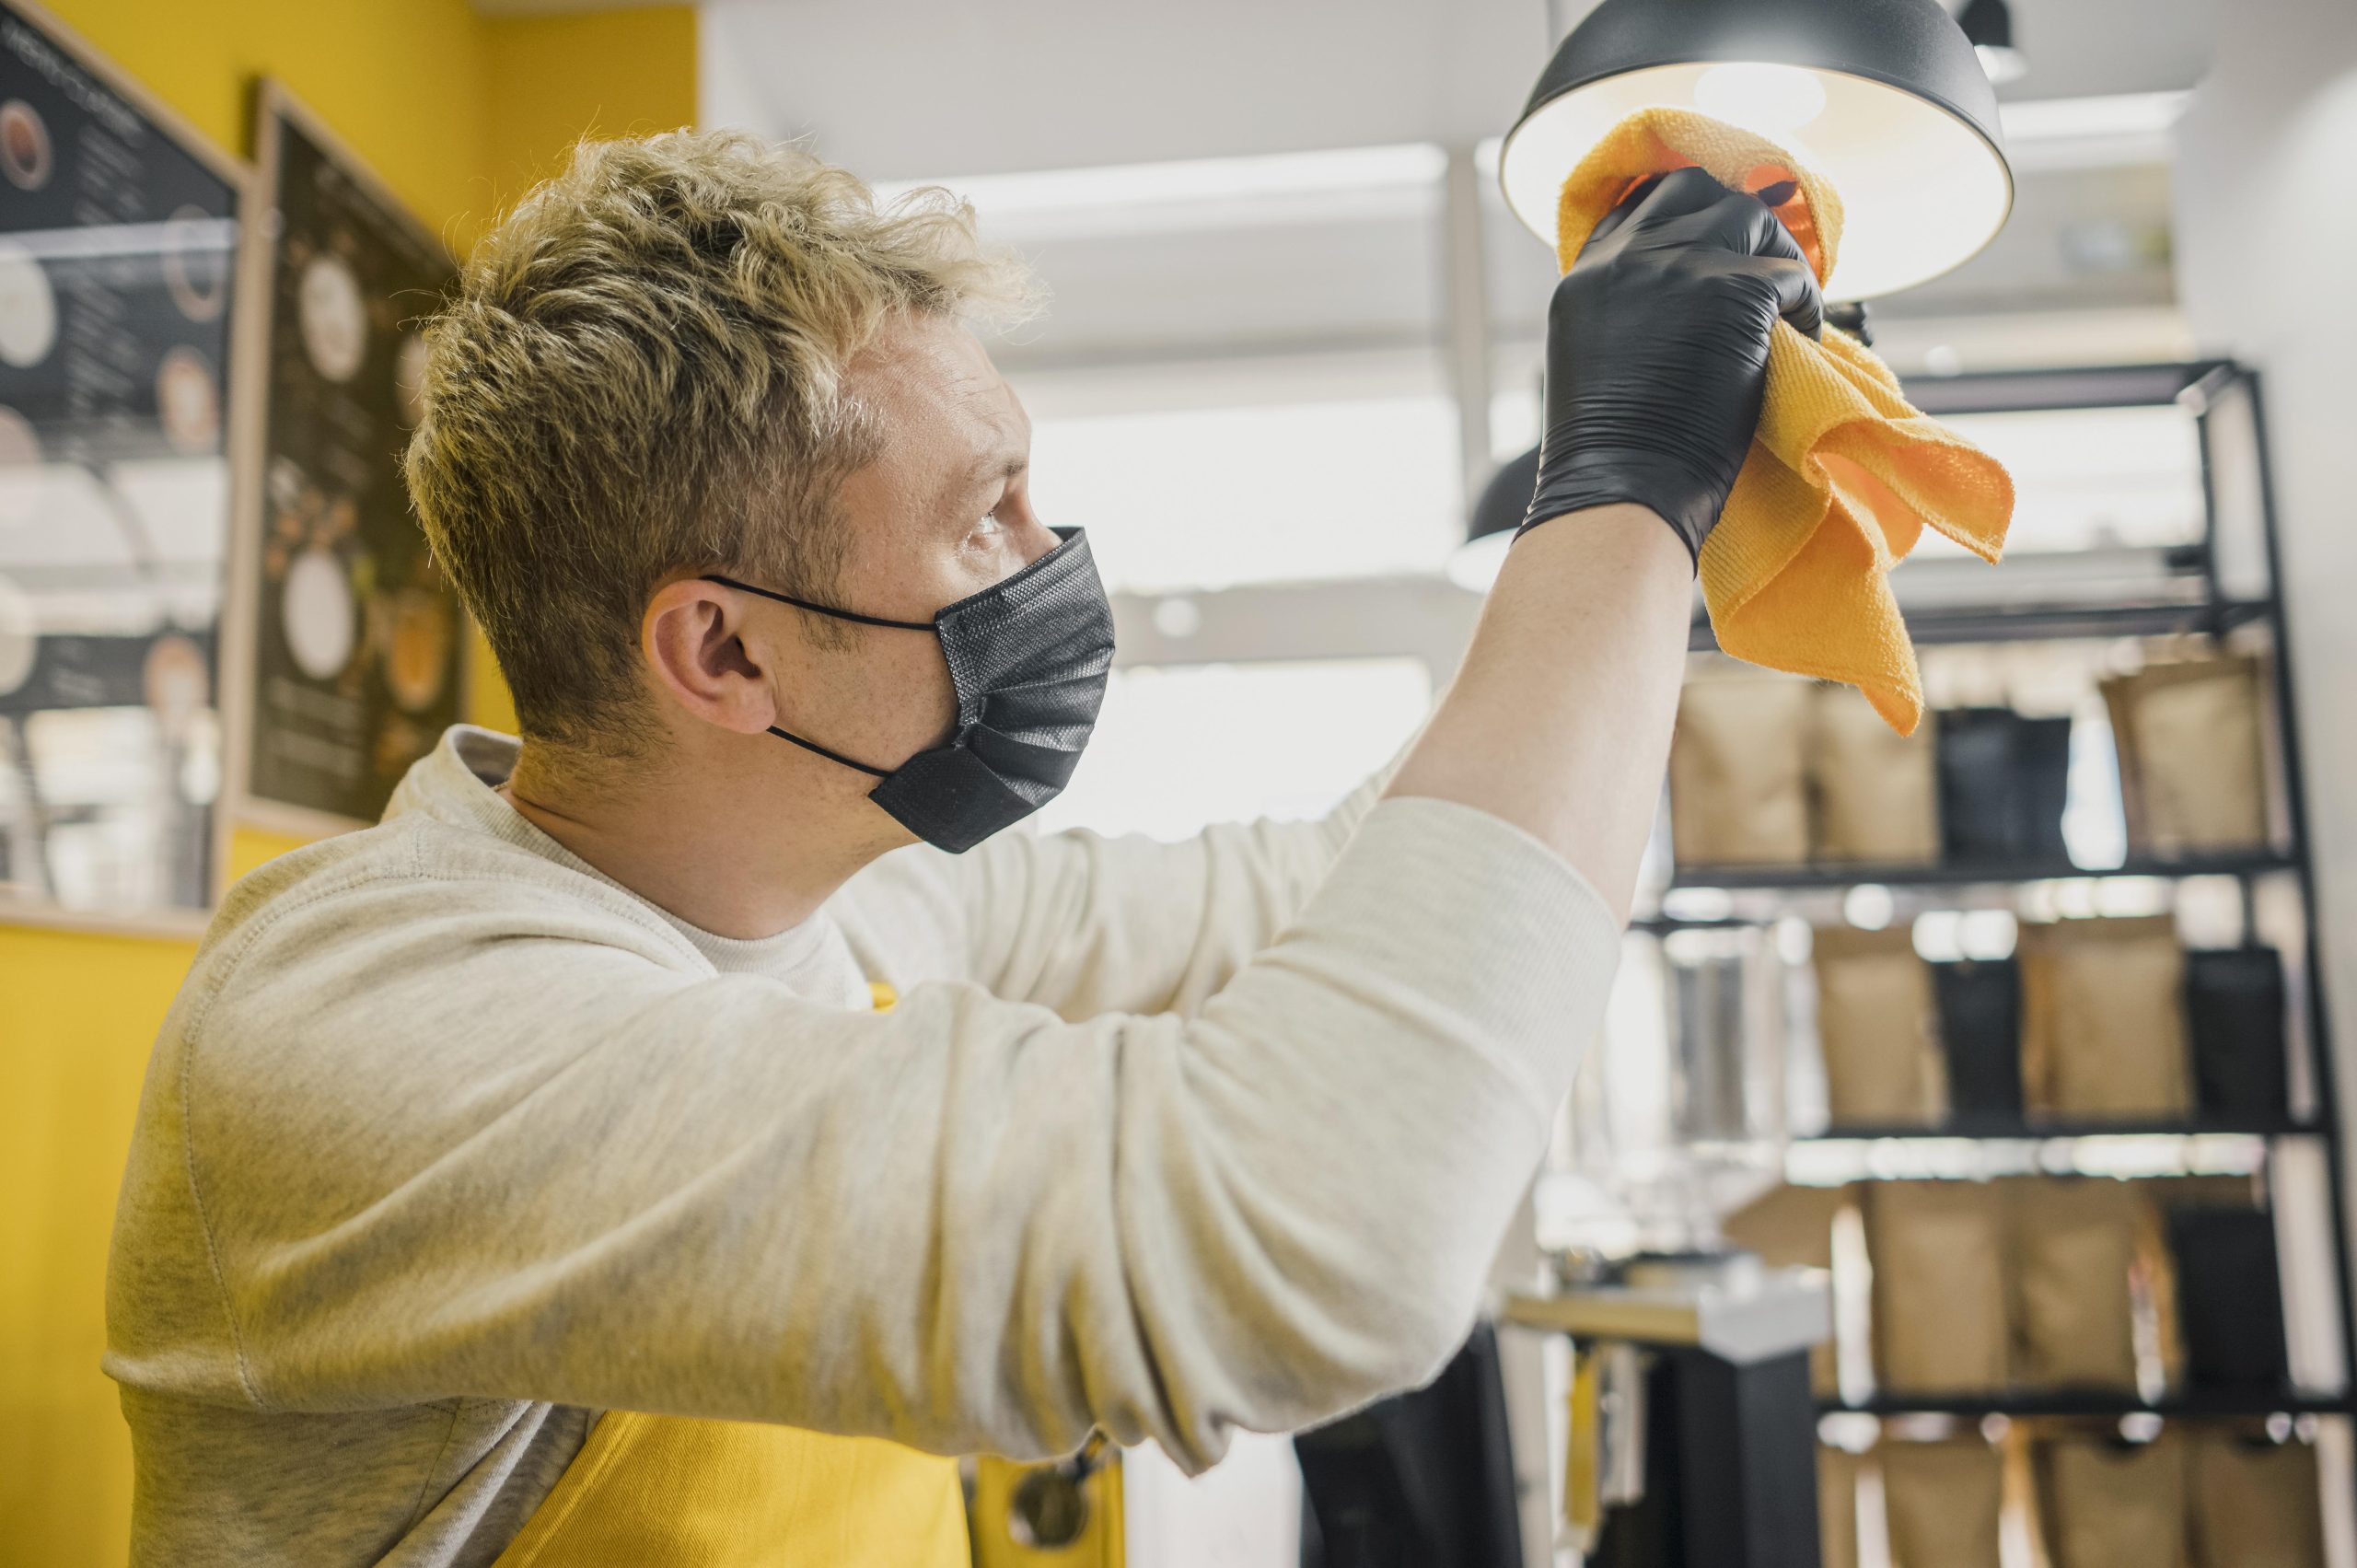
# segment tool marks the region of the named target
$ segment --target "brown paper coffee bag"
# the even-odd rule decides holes
[[[1915,953],[1908,927],[1897,926],[1879,931],[1822,926],[1814,933],[1813,965],[1817,980],[1817,1020],[1832,1127],[1882,1125],[1932,1126],[1946,1115],[1945,1062],[1938,1043],[1936,1009],[1929,969]]]
[[[1976,1433],[1937,1441],[1881,1443],[1876,1450],[1883,1477],[1892,1568],[1998,1568],[2003,1468],[2000,1452]]]
[[[2141,1197],[2134,1184],[2108,1179],[2026,1178],[2004,1182],[2012,1244],[2014,1373],[2022,1386],[2050,1390],[2083,1390],[2131,1395],[2138,1389],[2131,1278],[2139,1258]]]
[[[2186,1568],[2187,1525],[2184,1448],[2172,1428],[2149,1444],[2131,1446],[2106,1433],[2056,1434],[2041,1439],[2037,1451],[2039,1512],[2051,1568]]]
[[[2248,656],[2162,662],[2103,683],[2118,747],[2123,801],[2131,853],[2165,858],[2260,848],[2269,841],[2263,714],[2266,686],[2260,663]]]
[[[2247,1428],[2237,1423],[2200,1429],[2189,1444],[2192,1568],[2322,1568],[2325,1561],[2316,1449],[2300,1442],[2273,1443],[2261,1428]]]
[[[2183,954],[2171,919],[2157,916],[2130,919],[2089,919],[2022,924],[2017,947],[2023,987],[2023,1065],[2028,1113],[2058,1120],[2178,1121],[2191,1112],[2190,1076],[2183,1004]]]
[[[1857,1501],[1860,1458],[1835,1446],[1819,1444],[1817,1453],[1821,1568],[1859,1568]]]
[[[2010,1383],[2008,1286],[2002,1191],[1976,1181],[1881,1181],[1867,1189],[1865,1199],[1868,1254],[1873,1273],[1872,1317],[1875,1374],[1882,1389],[1904,1394],[1986,1394]]]
[[[1741,674],[1707,676],[1689,680],[1681,694],[1669,765],[1671,819],[1675,859],[1679,865],[1800,865],[1807,859],[1809,838],[1803,758],[1811,684],[1796,679]]]
[[[1935,715],[1929,711],[1912,737],[1898,736],[1854,688],[1828,685],[1813,689],[1806,755],[1807,782],[1814,826],[1814,858],[1824,862],[1905,865],[1933,864],[1941,857],[1934,746]]]

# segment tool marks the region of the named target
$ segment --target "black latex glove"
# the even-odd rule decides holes
[[[1760,411],[1771,331],[1779,315],[1813,338],[1820,336],[1824,308],[1818,285],[1794,240],[1760,198],[1726,190],[1700,168],[1686,168],[1647,180],[1600,221],[1551,296],[1546,357],[1544,433],[1537,488],[1522,530],[1567,512],[1620,501],[1646,505],[1667,521],[1696,556],[1722,509],[1746,456]]]

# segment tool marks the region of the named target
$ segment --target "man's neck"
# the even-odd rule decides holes
[[[849,877],[893,844],[877,828],[881,814],[862,798],[838,799],[816,778],[807,789],[780,790],[774,779],[758,784],[681,772],[621,786],[606,768],[557,761],[528,742],[501,793],[519,813],[582,861],[682,921],[719,936],[758,940],[787,930],[807,920]]]

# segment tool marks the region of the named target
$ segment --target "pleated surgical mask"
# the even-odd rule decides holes
[[[958,854],[1039,809],[1064,788],[1093,729],[1107,685],[1115,643],[1110,608],[1083,529],[1056,529],[1059,545],[1003,581],[942,609],[931,621],[897,621],[822,605],[715,574],[704,578],[821,615],[868,626],[935,633],[958,698],[956,728],[948,740],[888,769],[872,766],[774,726],[769,733],[879,781],[868,797],[925,842]]]

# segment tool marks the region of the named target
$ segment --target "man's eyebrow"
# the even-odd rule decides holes
[[[989,482],[1011,480],[1028,470],[1028,455],[1018,451],[1002,451],[987,454],[976,461],[952,485],[943,497],[944,505],[965,498]]]

